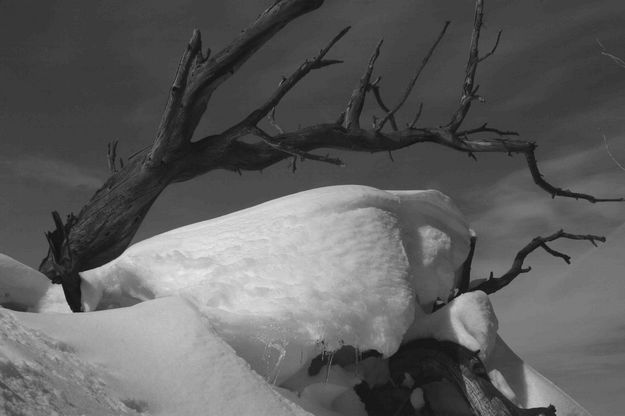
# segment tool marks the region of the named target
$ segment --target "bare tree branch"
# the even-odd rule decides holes
[[[422,114],[423,108],[423,103],[420,103],[419,107],[416,114],[412,121],[408,126],[409,129],[413,129],[417,126],[416,125]]]
[[[364,73],[360,80],[358,87],[353,91],[344,114],[343,125],[348,129],[356,129],[360,128],[359,120],[363,107],[367,90],[369,89],[372,72],[374,68],[375,62],[378,58],[383,40],[380,40],[377,45],[371,57]]]
[[[255,22],[244,31],[228,46],[211,58],[203,56],[200,32],[195,30],[181,59],[159,127],[153,146],[146,159],[146,167],[153,168],[166,165],[177,157],[178,153],[188,145],[197,126],[215,89],[231,76],[262,46],[287,24],[294,19],[321,6],[324,0],[282,0],[275,2],[258,17]]]
[[[223,134],[231,139],[235,139],[247,133],[263,119],[297,83],[307,75],[310,71],[343,62],[339,60],[327,60],[323,59],[329,51],[350,29],[350,27],[346,27],[337,34],[313,59],[307,60],[293,73],[282,81],[277,89],[269,99],[258,108],[248,115],[246,118]]]
[[[552,197],[559,196],[586,200],[592,203],[601,202],[620,202],[625,201],[625,198],[597,198],[591,195],[575,192],[569,190],[556,187],[547,182],[539,171],[534,151],[536,146],[533,142],[532,144],[533,149],[525,153],[526,160],[532,177],[535,183],[540,187],[552,195]]]
[[[480,58],[479,57],[479,62],[481,62],[485,60],[494,54],[499,44],[501,37],[502,33],[501,29],[498,33],[495,44],[494,44],[492,49],[487,54]]]
[[[117,139],[107,144],[107,155],[108,167],[110,172],[113,173],[117,172],[116,162],[117,152],[118,141]],[[123,162],[121,162],[121,158],[120,157],[120,161],[122,164],[122,169],[123,167]]]
[[[276,150],[286,153],[288,155],[299,157],[303,160],[306,159],[328,163],[343,167],[344,163],[340,159],[312,154],[289,146],[271,136],[258,127],[254,127],[251,132],[261,139]]]
[[[379,106],[385,113],[389,113],[389,108],[385,104],[381,96],[379,84],[381,80],[381,76],[378,77],[374,82],[369,85],[369,89],[373,91],[375,99]],[[394,115],[389,116],[389,122],[393,130],[397,132],[398,128]],[[378,127],[376,125],[374,128]]]
[[[517,253],[510,269],[504,274],[497,278],[493,278],[492,273],[490,278],[468,291],[474,291],[481,290],[488,294],[494,293],[511,283],[518,275],[529,272],[531,267],[524,268],[523,264],[526,257],[538,248],[542,248],[548,253],[556,257],[562,258],[568,265],[572,259],[568,255],[551,248],[547,243],[561,238],[575,240],[583,240],[588,241],[597,247],[597,242],[606,242],[605,237],[593,235],[587,235],[569,234],[560,229],[558,232],[546,237],[536,237],[528,244]]]
[[[267,117],[269,122],[274,128],[279,133],[283,135],[284,131],[278,124],[275,117],[276,110],[275,106],[270,112]]]
[[[415,84],[440,42],[444,36],[450,24],[450,21],[446,21],[436,40],[424,58],[421,64],[410,81],[401,99],[392,110],[388,112],[379,124],[377,130],[380,131],[388,120],[403,106],[413,89]]]
[[[465,75],[459,107],[454,114],[448,126],[449,130],[456,132],[464,120],[471,106],[472,101],[477,98],[476,93],[478,88],[474,87],[477,68],[480,61],[479,54],[479,41],[483,19],[483,0],[476,0],[474,20],[474,24],[469,51],[469,55],[466,66]]]

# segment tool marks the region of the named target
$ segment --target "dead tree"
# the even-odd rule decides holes
[[[56,229],[46,234],[49,244],[49,252],[38,268],[55,283],[62,283],[67,300],[73,311],[80,311],[80,271],[97,267],[119,256],[128,246],[154,201],[168,184],[188,180],[216,169],[236,171],[263,169],[287,158],[312,160],[340,165],[342,160],[310,152],[319,148],[328,148],[372,152],[388,152],[425,142],[436,143],[472,156],[481,151],[523,155],[535,183],[551,195],[586,200],[593,203],[603,201],[622,201],[623,198],[600,198],[557,187],[545,180],[539,170],[535,155],[536,143],[517,138],[517,133],[484,125],[467,128],[462,126],[472,104],[481,98],[475,81],[478,65],[494,53],[500,40],[501,32],[491,50],[483,56],[479,54],[479,41],[483,17],[483,0],[477,0],[469,53],[458,106],[446,123],[435,127],[416,127],[422,109],[404,129],[399,127],[396,117],[446,32],[450,22],[446,22],[408,84],[404,93],[396,104],[388,107],[381,98],[379,77],[373,81],[374,66],[381,48],[381,41],[376,47],[344,110],[335,123],[317,124],[286,132],[278,127],[278,135],[271,135],[259,127],[259,122],[267,117],[275,127],[274,110],[281,100],[298,82],[312,71],[342,62],[326,57],[331,48],[348,32],[349,27],[342,30],[315,56],[306,60],[288,77],[283,80],[273,94],[261,105],[240,121],[224,131],[192,142],[191,138],[206,109],[213,92],[268,41],[287,24],[302,15],[320,7],[324,0],[277,0],[227,47],[211,56],[211,50],[203,51],[200,32],[195,30],[181,58],[164,112],[153,143],[117,167],[116,160],[116,142],[109,146],[108,160],[112,174],[75,217],[70,214],[64,224],[57,212],[53,214]],[[370,128],[361,127],[361,114],[368,91],[372,93],[383,114]],[[245,136],[257,136],[258,142],[242,141]]]
[[[152,144],[134,155],[125,163],[120,159],[117,166],[116,142],[109,145],[108,160],[111,175],[77,215],[70,214],[64,222],[57,212],[52,213],[56,230],[46,233],[50,249],[38,268],[55,283],[62,284],[67,301],[74,312],[81,311],[80,272],[103,265],[117,257],[126,249],[156,198],[171,183],[186,181],[216,169],[236,171],[261,170],[287,158],[312,160],[341,165],[341,159],[310,152],[320,148],[373,152],[389,152],[424,142],[436,143],[474,157],[476,153],[487,152],[523,155],[535,184],[553,196],[581,199],[591,202],[623,201],[623,198],[600,198],[551,185],[540,173],[535,156],[536,143],[518,138],[515,132],[488,126],[464,127],[465,119],[475,101],[480,101],[476,76],[479,64],[495,53],[502,33],[488,52],[480,56],[479,43],[483,17],[483,0],[476,0],[473,30],[457,108],[441,126],[417,127],[421,106],[405,128],[400,128],[397,116],[423,71],[434,54],[449,25],[445,23],[410,80],[399,101],[393,105],[386,105],[380,93],[380,77],[373,77],[382,42],[376,46],[354,91],[336,122],[311,125],[292,131],[282,131],[275,119],[275,108],[289,91],[309,73],[342,62],[326,57],[331,49],[350,29],[344,28],[325,45],[316,56],[306,60],[289,76],[284,78],[273,94],[257,108],[228,129],[192,142],[191,138],[206,109],[213,92],[281,29],[296,18],[320,7],[324,0],[277,0],[229,45],[215,55],[203,50],[199,30],[194,32],[182,56],[156,136]],[[475,355],[451,345],[447,354],[438,346],[427,342],[404,347],[393,363],[409,360],[396,371],[401,376],[406,367],[426,377],[447,378],[456,383],[477,415],[514,414],[553,415],[553,407],[522,411],[512,406],[501,397],[490,383]],[[568,234],[561,231],[548,237],[537,237],[519,252],[510,270],[499,278],[492,278],[473,288],[469,286],[472,251],[463,268],[464,279],[458,291],[483,290],[489,293],[499,290],[520,274],[530,270],[522,266],[526,256],[539,247],[568,262],[568,256],[549,247],[547,243],[559,238],[603,241],[603,237]],[[361,114],[369,91],[382,112],[371,127],[361,127]],[[258,126],[266,117],[279,133],[273,136]],[[252,142],[242,139],[253,135],[259,140]]]

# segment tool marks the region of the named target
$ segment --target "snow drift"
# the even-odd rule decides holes
[[[467,256],[470,232],[464,218],[448,197],[436,191],[383,191],[361,186],[340,186],[302,192],[212,220],[179,228],[133,245],[122,256],[107,265],[82,273],[84,306],[91,314],[37,314],[0,311],[4,324],[0,346],[0,360],[13,384],[4,384],[1,389],[11,392],[4,408],[42,401],[63,415],[87,410],[92,414],[200,414],[306,414],[305,408],[318,415],[364,415],[364,409],[351,387],[362,379],[379,377],[384,360],[357,363],[352,369],[326,368],[324,376],[309,377],[306,371],[312,357],[350,345],[358,351],[375,350],[391,356],[403,341],[424,337],[451,340],[480,353],[490,366],[499,388],[523,405],[553,397],[570,406],[558,415],[584,415],[581,408],[522,364],[496,337],[497,321],[488,297],[482,292],[464,294],[433,314],[429,314],[436,299],[448,300],[454,295],[460,268]],[[46,277],[6,257],[0,257],[0,287],[4,296],[1,304],[25,311],[68,311],[59,286],[46,290]],[[48,373],[55,375],[45,378],[33,397],[24,387],[36,372]],[[77,388],[78,399],[64,395]],[[81,382],[87,376],[94,381],[85,387]],[[527,386],[539,384],[541,395]],[[273,383],[290,389],[270,389]]]
[[[410,191],[388,192],[362,186],[335,186],[298,193],[215,219],[176,229],[135,244],[117,259],[97,269],[82,273],[84,305],[87,310],[102,309],[164,296],[181,295],[192,301],[211,321],[220,335],[225,339],[262,374],[282,382],[322,350],[337,350],[343,345],[351,345],[362,350],[376,350],[387,356],[396,351],[415,317],[424,317],[437,298],[448,300],[456,285],[457,270],[466,258],[469,244],[469,229],[462,215],[448,197],[437,191]]]
[[[279,395],[213,332],[203,316],[187,301],[174,297],[143,303],[134,307],[84,314],[31,314],[0,310],[0,374],[2,374],[0,404],[9,415],[83,415],[134,415],[139,414],[162,415],[263,415],[294,416],[307,414]]]

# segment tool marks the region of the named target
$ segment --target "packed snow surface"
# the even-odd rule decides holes
[[[469,229],[462,215],[448,197],[437,191],[384,191],[362,186],[334,186],[299,193],[215,219],[179,228],[135,244],[116,260],[99,268],[83,273],[83,296],[86,310],[106,308],[169,295],[182,295],[191,300],[213,323],[217,331],[261,373],[282,380],[322,350],[335,350],[346,344],[365,350],[374,349],[388,356],[398,348],[406,331],[418,316],[430,311],[436,298],[448,300],[456,286],[457,270],[466,258],[469,244]]]

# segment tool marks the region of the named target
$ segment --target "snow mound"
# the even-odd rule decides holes
[[[89,409],[92,415],[108,415],[113,414],[124,415],[137,414],[134,410],[129,408],[111,394],[95,366],[85,361],[68,345],[27,327],[20,323],[13,313],[0,308],[0,374],[1,382],[0,409],[4,410],[3,414],[16,415],[75,415],[82,414],[84,409]]]
[[[119,258],[104,266],[83,273],[83,298],[87,310],[129,305],[144,300],[173,295],[181,295],[192,301],[211,321],[220,335],[251,363],[254,369],[274,380],[282,380],[322,350],[335,350],[346,344],[365,350],[374,349],[388,356],[398,348],[406,331],[415,319],[431,309],[436,298],[448,299],[456,286],[458,269],[468,254],[469,229],[462,215],[448,197],[437,191],[384,191],[362,186],[334,186],[298,193],[215,219],[179,228],[133,245]]]

